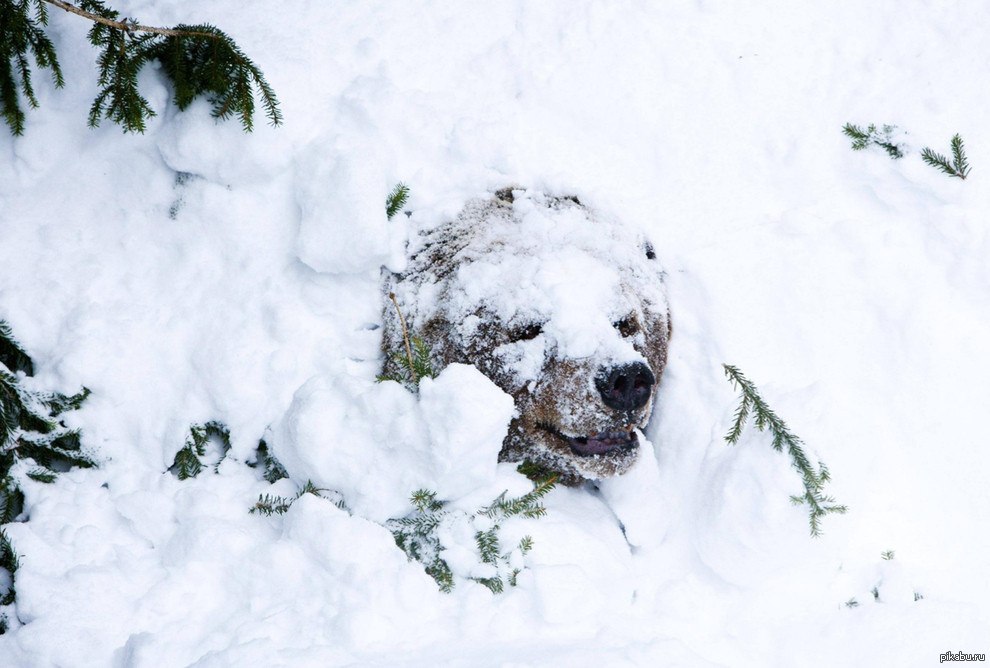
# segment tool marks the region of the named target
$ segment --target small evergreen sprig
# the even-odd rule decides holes
[[[852,148],[857,151],[865,149],[871,145],[879,146],[893,159],[902,158],[904,154],[901,146],[892,142],[892,134],[897,126],[883,124],[879,130],[875,124],[869,124],[866,130],[854,124],[848,123],[843,126],[843,133],[852,140]]]
[[[264,479],[270,483],[274,483],[281,479],[289,477],[288,473],[284,466],[271,454],[266,441],[261,439],[256,450],[256,459],[254,463],[248,463],[252,467],[262,467]]]
[[[28,477],[40,482],[53,482],[59,472],[75,466],[86,468],[96,465],[94,459],[82,450],[79,430],[67,428],[62,418],[65,413],[78,409],[91,392],[86,388],[73,395],[33,390],[26,388],[19,374],[30,375],[34,372],[30,358],[13,336],[6,322],[0,320],[0,525],[12,521],[20,511],[23,496],[11,473],[16,463],[23,460],[32,460],[38,466],[27,473]]]
[[[399,182],[387,196],[386,205],[386,210],[387,218],[390,219],[400,212],[407,202],[410,191],[406,184]]]
[[[218,439],[224,454],[231,448],[229,431],[223,423],[216,421],[210,421],[203,424],[192,425],[184,446],[176,454],[172,465],[169,470],[175,474],[180,480],[196,477],[204,467],[201,458],[205,456],[207,451],[207,446],[211,439]]]
[[[379,382],[390,380],[399,382],[416,391],[420,379],[424,377],[434,378],[437,374],[432,365],[430,349],[420,337],[410,335],[395,294],[390,292],[389,297],[393,303],[399,318],[402,330],[405,349],[405,355],[397,351],[391,352],[386,362],[385,371],[376,377]],[[393,368],[389,369],[390,363]]]
[[[412,356],[399,352],[391,352],[391,358],[394,363],[394,370],[381,373],[376,378],[379,382],[389,380],[399,382],[414,390],[418,386],[418,381],[424,377],[434,378],[436,375],[430,359],[430,350],[420,337],[412,336],[410,340]]]
[[[258,501],[249,510],[249,514],[258,514],[266,516],[279,515],[286,513],[294,502],[306,494],[311,494],[320,498],[328,499],[339,508],[347,510],[342,495],[335,491],[317,487],[311,480],[307,480],[294,497],[286,497],[267,494],[259,495]]]
[[[6,573],[9,580],[7,587],[0,584],[0,607],[12,605],[16,602],[16,590],[14,585],[19,564],[19,559],[6,533],[0,528],[0,575]],[[0,635],[4,635],[8,631],[9,623],[6,614],[0,612]]]
[[[502,593],[506,586],[516,586],[520,568],[512,565],[512,557],[515,550],[523,557],[531,551],[534,542],[530,536],[524,536],[512,551],[503,552],[500,535],[501,524],[505,519],[515,516],[534,518],[542,517],[547,513],[540,500],[554,488],[557,478],[551,477],[537,483],[531,491],[517,498],[506,498],[506,491],[499,495],[495,500],[472,515],[451,512],[445,508],[445,502],[437,500],[435,491],[421,489],[413,494],[411,500],[415,510],[407,517],[390,520],[385,524],[393,534],[397,545],[410,559],[421,562],[427,572],[437,583],[441,591],[449,593],[455,585],[454,574],[442,556],[444,549],[439,536],[439,528],[446,522],[479,522],[485,527],[475,530],[475,545],[480,563],[487,565],[492,572],[490,576],[469,578],[489,589],[493,594]]]
[[[427,574],[435,580],[442,592],[449,593],[454,588],[454,575],[447,563],[441,556],[443,549],[437,531],[448,512],[444,508],[444,503],[436,499],[436,492],[422,489],[413,493],[411,500],[415,510],[407,517],[389,520],[385,525],[392,533],[397,546],[405,552],[408,558],[422,563]]]
[[[772,438],[771,446],[778,452],[787,451],[794,467],[801,476],[805,490],[804,494],[789,497],[795,505],[808,504],[810,532],[813,537],[821,536],[821,520],[827,514],[847,512],[847,506],[835,504],[835,498],[824,495],[824,486],[830,479],[830,474],[824,463],[819,461],[816,469],[802,448],[802,441],[789,431],[783,420],[779,418],[758,393],[755,386],[736,367],[723,364],[724,371],[734,388],[741,392],[741,402],[735,413],[734,423],[724,438],[731,445],[736,444],[750,415],[754,417],[755,425],[759,431],[770,431]]]
[[[108,118],[122,127],[125,132],[144,132],[147,120],[156,115],[149,103],[139,92],[137,82],[139,72],[149,62],[158,61],[174,88],[173,103],[183,111],[198,97],[205,96],[213,106],[212,115],[221,121],[237,115],[245,131],[252,130],[257,95],[271,124],[277,126],[283,121],[276,95],[260,70],[226,33],[211,25],[180,25],[170,28],[147,26],[122,16],[101,0],[80,0],[78,6],[62,0],[3,0],[0,4],[0,95],[4,118],[14,135],[23,134],[25,118],[18,101],[18,89],[22,90],[31,107],[39,106],[32,86],[28,52],[39,66],[51,70],[56,87],[63,87],[64,80],[53,45],[42,29],[48,22],[46,3],[93,21],[88,39],[100,52],[98,59],[100,90],[90,110],[89,126],[98,127],[102,118]]]
[[[19,567],[19,559],[6,533],[0,529],[0,571],[6,571],[9,575],[12,582]],[[14,604],[16,597],[16,592],[12,585],[5,590],[0,590],[0,606],[4,606]]]
[[[927,147],[922,150],[921,156],[923,161],[927,164],[938,169],[947,175],[965,180],[970,171],[961,136],[957,133],[952,137],[950,144],[952,155],[952,161],[940,154]]]
[[[22,511],[24,496],[12,471],[18,463],[25,460],[34,463],[34,467],[26,473],[27,477],[40,483],[50,483],[57,479],[57,473],[75,466],[85,468],[95,466],[95,460],[82,450],[79,430],[67,428],[62,416],[66,413],[78,409],[91,392],[86,388],[74,395],[39,391],[26,388],[22,378],[33,375],[34,366],[27,353],[14,337],[7,323],[0,319],[0,526],[13,521]],[[6,533],[0,530],[0,570],[9,573],[12,583],[19,564],[17,555]],[[13,584],[0,592],[0,606],[13,605],[16,595]],[[6,617],[0,613],[0,636],[6,631],[8,624]]]
[[[60,88],[64,86],[64,79],[53,44],[42,28],[48,24],[47,8],[44,0],[3,0],[0,4],[0,100],[4,120],[15,136],[24,132],[25,115],[20,105],[18,90],[22,93],[31,108],[37,108],[39,104],[33,86],[28,55],[30,54],[39,68],[50,70],[55,87]]]
[[[499,534],[502,521],[513,516],[520,516],[536,519],[546,515],[546,508],[539,501],[554,488],[558,476],[551,476],[537,483],[533,490],[517,498],[507,499],[505,491],[489,506],[478,512],[492,521],[491,527],[483,531],[477,531],[475,535],[476,546],[482,562],[495,568],[496,574],[490,577],[476,578],[476,581],[487,587],[493,593],[502,593],[506,584],[515,586],[521,569],[509,567],[511,552],[503,554]],[[516,547],[524,557],[532,548],[532,536],[525,535]]]

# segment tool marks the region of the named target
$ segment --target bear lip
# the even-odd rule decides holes
[[[587,436],[580,436],[572,437],[549,425],[539,424],[540,428],[552,434],[566,443],[574,454],[587,457],[627,452],[638,447],[638,438],[635,429],[601,432]]]

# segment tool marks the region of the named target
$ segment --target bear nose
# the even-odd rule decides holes
[[[596,386],[606,406],[620,411],[631,411],[641,408],[647,404],[650,398],[655,378],[649,367],[639,362],[603,369],[596,379]]]

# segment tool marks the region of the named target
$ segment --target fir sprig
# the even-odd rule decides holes
[[[410,191],[406,184],[399,182],[387,196],[386,205],[386,210],[387,218],[390,219],[400,212],[407,202]]]
[[[39,68],[50,70],[55,87],[60,88],[64,86],[64,79],[53,44],[42,28],[48,24],[47,9],[44,0],[3,0],[0,4],[0,102],[4,119],[14,135],[21,135],[24,130],[25,115],[20,105],[19,90],[32,108],[37,108],[39,104],[33,86],[29,54]]]
[[[786,451],[791,459],[792,465],[801,476],[805,490],[804,494],[791,496],[791,501],[796,505],[807,504],[809,509],[810,534],[816,537],[821,535],[821,520],[827,514],[848,512],[846,506],[836,504],[834,498],[824,494],[824,486],[830,479],[830,472],[823,462],[819,461],[816,469],[801,446],[803,441],[789,431],[786,424],[766,403],[758,393],[754,384],[750,381],[734,366],[723,365],[725,373],[735,389],[741,391],[741,401],[735,412],[733,424],[724,439],[731,445],[736,444],[749,417],[753,416],[755,425],[759,431],[770,431],[772,438],[771,446],[778,452]]]
[[[901,146],[892,142],[892,135],[897,126],[884,124],[879,130],[875,124],[870,124],[865,131],[859,126],[847,122],[842,129],[844,134],[852,140],[852,148],[857,151],[865,149],[871,145],[875,145],[881,148],[893,159],[900,159],[904,154]]]
[[[454,588],[454,575],[447,563],[441,556],[443,549],[437,531],[441,523],[448,514],[443,503],[436,498],[436,492],[424,489],[412,493],[411,502],[415,509],[413,513],[403,518],[389,520],[385,525],[392,533],[397,546],[405,552],[408,558],[422,563],[427,574],[433,578],[442,592],[449,593]]]
[[[533,546],[532,536],[524,536],[512,550],[504,552],[501,545],[500,531],[502,522],[509,517],[518,516],[537,518],[546,515],[546,508],[538,501],[552,490],[556,482],[556,476],[537,483],[531,491],[517,498],[506,498],[507,492],[503,492],[490,504],[477,511],[473,518],[484,518],[485,528],[475,531],[475,546],[480,563],[487,565],[495,573],[486,577],[470,578],[486,587],[494,594],[502,593],[506,586],[516,586],[520,569],[509,566],[513,550],[524,556],[530,552]],[[449,593],[455,585],[454,575],[442,555],[445,548],[440,541],[439,530],[444,522],[472,521],[472,516],[447,510],[443,501],[437,500],[435,492],[423,489],[414,493],[411,500],[416,511],[403,518],[390,520],[385,524],[392,532],[397,545],[413,560],[423,563],[426,571],[437,583],[441,591]]]
[[[411,344],[412,358],[402,352],[393,352],[391,358],[394,362],[394,370],[377,375],[377,381],[394,380],[415,389],[419,380],[425,377],[434,378],[436,373],[432,366],[430,350],[422,338],[413,335],[410,340]]]
[[[340,509],[346,509],[343,497],[337,491],[317,487],[311,480],[307,480],[294,497],[286,497],[267,494],[259,495],[258,501],[250,508],[249,513],[268,516],[285,514],[295,501],[308,494],[329,500]]]
[[[0,320],[0,525],[14,521],[23,508],[24,496],[13,473],[14,468],[19,462],[34,463],[26,473],[27,478],[42,483],[51,483],[57,478],[57,472],[76,466],[86,468],[96,465],[94,459],[82,450],[79,431],[68,427],[64,421],[64,414],[79,408],[89,395],[87,388],[72,396],[26,388],[23,378],[33,374],[34,365],[22,346],[16,340],[6,322]],[[18,567],[18,558],[6,534],[0,530],[0,570],[5,570],[13,577]],[[5,591],[0,591],[0,606],[13,604],[16,592],[12,586]],[[7,619],[0,614],[0,635],[7,629]]]
[[[216,421],[210,421],[203,424],[192,425],[184,446],[176,454],[170,470],[181,480],[196,477],[204,467],[201,458],[205,456],[207,451],[207,446],[211,439],[218,439],[224,454],[231,448],[229,431],[223,423]]]
[[[492,504],[482,509],[480,513],[492,519],[503,519],[518,515],[530,518],[536,518],[543,517],[546,513],[546,509],[539,501],[554,488],[558,479],[558,475],[552,475],[536,483],[533,490],[517,498],[506,499],[507,492],[503,492]]]
[[[12,580],[16,577],[16,572],[19,567],[19,559],[6,533],[0,528],[0,570],[5,570],[10,576]],[[12,605],[15,602],[16,594],[14,586],[10,586],[6,591],[0,591],[0,606]]]
[[[272,455],[266,441],[261,439],[256,450],[256,459],[254,463],[248,463],[252,467],[261,467],[263,471],[263,478],[270,483],[274,483],[280,479],[289,478],[288,473],[284,466]]]
[[[183,25],[167,28],[142,25],[133,19],[123,17],[101,0],[79,0],[78,6],[62,0],[3,0],[0,4],[0,96],[4,118],[14,135],[21,135],[24,129],[24,114],[19,105],[18,90],[22,91],[30,106],[37,107],[27,54],[31,53],[39,67],[50,69],[57,88],[64,82],[54,47],[41,28],[47,24],[46,2],[94,22],[89,34],[90,42],[98,49],[99,91],[89,111],[89,125],[95,127],[106,117],[121,126],[125,132],[144,132],[147,120],[157,114],[138,90],[138,74],[148,62],[159,61],[174,90],[173,103],[183,111],[199,96],[206,97],[212,106],[212,115],[221,121],[237,115],[245,131],[252,130],[257,96],[271,124],[277,126],[283,119],[276,95],[259,68],[226,33],[211,24]],[[36,10],[33,18],[28,14],[31,7]]]
[[[392,301],[399,319],[403,335],[404,349],[405,354],[399,351],[392,351],[388,355],[383,373],[376,376],[379,382],[390,380],[400,382],[415,392],[418,388],[419,380],[425,377],[434,378],[437,374],[432,365],[430,349],[422,338],[410,334],[395,294],[390,292],[389,297]]]
[[[921,156],[923,161],[927,164],[938,169],[947,175],[965,180],[970,171],[970,167],[965,152],[962,137],[957,132],[950,141],[952,156],[951,162],[944,156],[927,147],[922,150]]]
[[[34,374],[33,364],[30,358],[14,337],[8,324],[4,321],[0,319],[0,362],[8,368],[12,373],[22,372],[29,376]]]
[[[33,364],[21,345],[14,338],[6,322],[0,320],[0,524],[12,521],[19,511],[23,497],[11,474],[12,469],[18,461],[31,460],[38,466],[27,475],[40,482],[52,482],[57,472],[75,466],[87,468],[95,464],[93,458],[82,450],[79,431],[68,427],[63,420],[63,415],[80,407],[91,392],[85,388],[74,396],[28,389],[21,380],[20,374],[29,375],[33,372]]]

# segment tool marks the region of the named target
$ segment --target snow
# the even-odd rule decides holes
[[[0,138],[0,311],[35,361],[38,387],[94,391],[74,420],[102,466],[64,473],[50,486],[23,478],[26,520],[3,527],[21,558],[11,630],[0,638],[0,664],[17,666],[438,665],[932,666],[943,651],[986,652],[990,635],[990,496],[983,419],[988,400],[990,316],[988,130],[982,122],[988,7],[968,2],[708,3],[289,2],[272,8],[223,0],[189,3],[127,0],[113,7],[148,24],[208,21],[221,26],[259,64],[281,99],[286,125],[243,134],[236,123],[215,124],[204,101],[181,113],[167,106],[169,90],[153,67],[141,73],[142,92],[159,112],[142,136],[125,136],[111,123],[85,128],[96,79],[84,20],[52,10],[51,30],[68,82],[62,91],[35,74],[41,109],[29,111],[25,136]],[[468,201],[510,184],[568,194],[650,236],[665,270],[674,332],[659,398],[636,469],[593,490],[557,488],[546,497],[547,517],[506,523],[505,545],[533,536],[517,586],[498,596],[463,578],[448,595],[396,547],[382,520],[409,512],[412,491],[435,484],[464,512],[530,488],[525,479],[489,458],[510,415],[503,395],[470,369],[449,369],[414,395],[396,384],[373,382],[379,368],[380,264],[399,270],[410,227],[449,221]],[[787,500],[802,488],[788,461],[751,427],[735,447],[723,442],[737,400],[720,364],[736,364],[833,474],[828,490],[850,511],[825,518],[823,538],[809,538],[806,511]],[[183,482],[166,472],[192,424],[212,420],[228,425],[233,447],[217,469]],[[846,122],[898,124],[909,153],[895,162],[877,149],[854,153],[839,129]],[[344,494],[349,510],[306,494],[282,517],[247,513],[261,494],[292,496],[307,478]],[[959,131],[974,169],[967,180],[950,179],[920,162],[922,146],[944,153]],[[281,439],[293,480],[269,484],[250,466],[260,438]],[[384,196],[398,180],[411,185],[410,220],[384,218]],[[456,451],[464,467],[443,468]]]

